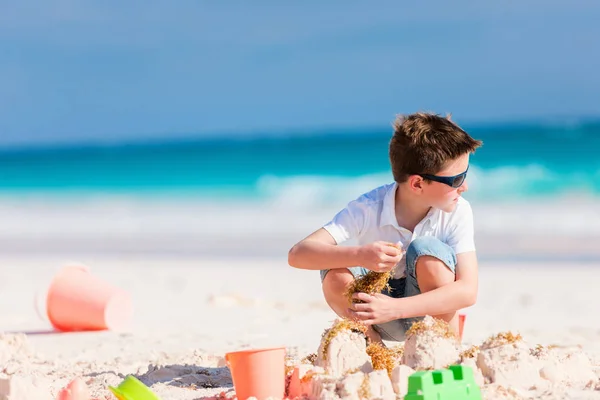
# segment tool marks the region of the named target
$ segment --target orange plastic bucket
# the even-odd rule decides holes
[[[254,397],[259,400],[263,400],[271,397],[279,399],[283,399],[285,395],[285,359],[286,351],[285,347],[277,347],[275,348],[252,349],[226,353],[225,358],[230,369],[236,394],[238,400],[246,400],[250,397]]]
[[[108,283],[92,275],[86,267],[78,266],[67,266],[60,270],[49,285],[46,297],[46,310],[49,321],[57,330],[65,331],[110,330],[124,330],[128,328],[133,312],[133,307],[131,297],[127,292]]]

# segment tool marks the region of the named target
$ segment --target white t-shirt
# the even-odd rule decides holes
[[[438,209],[432,208],[423,220],[418,223],[413,232],[399,226],[395,214],[395,196],[397,185],[395,182],[377,188],[352,201],[323,227],[332,235],[338,245],[351,240],[357,245],[362,245],[378,241],[386,241],[399,244],[406,250],[411,242],[419,236],[434,236],[451,247],[457,254],[466,252],[475,251],[472,209],[468,201],[460,197],[453,212],[447,213]],[[397,266],[394,273],[395,279],[404,276],[406,263],[404,258]]]

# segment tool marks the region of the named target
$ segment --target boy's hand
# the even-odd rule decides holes
[[[348,311],[351,317],[368,325],[385,323],[399,318],[398,315],[398,299],[379,293],[372,295],[364,293],[354,293],[353,297],[353,301],[360,301],[360,303],[353,302],[350,309]]]
[[[360,264],[358,264],[365,268],[375,272],[389,272],[402,258],[403,252],[401,247],[395,244],[383,241],[377,241],[360,247],[358,253]]]

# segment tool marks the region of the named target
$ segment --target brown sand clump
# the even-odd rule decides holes
[[[312,371],[309,371],[299,380],[303,383],[310,381],[313,377],[317,375],[317,372],[314,370],[310,370]]]
[[[351,320],[349,319],[343,318],[336,321],[333,326],[325,331],[322,336],[323,356],[325,360],[328,353],[328,348],[330,344],[332,339],[338,335],[341,332],[345,330],[349,331],[363,334],[365,336],[365,340],[367,340],[367,336],[366,334],[368,327],[364,324],[360,322]]]
[[[476,358],[480,350],[480,346],[474,345],[460,353],[460,356],[461,360],[467,359],[468,358],[472,358],[472,359]]]
[[[557,350],[560,349],[560,346],[555,344],[546,345],[546,346],[539,344],[538,343],[535,347],[530,349],[531,356],[532,355],[538,358],[540,358],[547,357],[553,350]]]
[[[430,319],[424,318],[424,319],[416,322],[412,324],[412,325],[406,333],[407,338],[411,336],[422,334],[427,332],[432,333],[439,337],[444,338],[453,339],[457,337],[450,329],[448,323],[440,319],[434,318]],[[434,321],[431,323],[431,319]]]
[[[356,279],[349,284],[344,294],[349,303],[356,303],[361,301],[353,299],[352,297],[354,293],[366,293],[371,295],[383,292],[384,289],[391,290],[388,282],[392,275],[391,272],[380,273],[372,271],[369,271],[368,273]]]
[[[372,343],[368,345],[366,350],[371,359],[374,370],[386,370],[390,378],[393,370],[398,363],[399,362],[398,351],[394,349],[386,347],[380,343]]]
[[[505,345],[509,344],[513,344],[523,342],[523,338],[519,333],[515,334],[509,331],[505,332],[502,332],[492,336],[487,339],[482,343],[481,348],[483,350]]]
[[[400,361],[403,355],[405,347],[404,346],[404,342],[401,343],[389,349],[394,353],[394,355],[398,361]]]
[[[285,368],[285,374],[286,376],[290,376],[294,369],[294,366],[288,365],[286,365]]]
[[[308,364],[315,365],[315,363],[317,359],[317,355],[316,353],[313,353],[309,354],[303,358],[302,357],[301,363],[304,364]]]
[[[371,398],[370,384],[369,375],[365,374],[361,385],[358,391],[358,393],[361,399],[367,399]]]
[[[294,350],[296,349],[287,349],[285,359],[285,368],[286,376],[290,376],[293,371],[299,360],[298,358],[297,351]]]
[[[547,354],[547,347],[543,345],[539,344],[537,344],[535,348],[530,349],[530,354],[535,357],[539,358]]]
[[[392,271],[378,273],[380,272],[369,271],[368,273],[356,279],[350,284],[348,286],[344,294],[349,303],[358,302],[361,302],[352,300],[352,295],[355,293],[366,293],[371,295],[383,292],[386,288],[389,292],[391,289],[388,283],[393,274]],[[388,244],[395,247],[402,252],[402,248],[400,245],[393,243]]]

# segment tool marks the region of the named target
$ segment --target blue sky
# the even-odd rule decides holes
[[[0,146],[13,143],[128,140],[134,138],[197,135],[219,132],[286,131],[290,129],[348,126],[388,126],[396,113],[424,110],[452,113],[458,122],[589,115],[600,115],[600,23],[600,2],[541,0],[517,2],[440,1],[418,2],[313,1],[291,2],[141,1],[119,2],[0,0]]]

